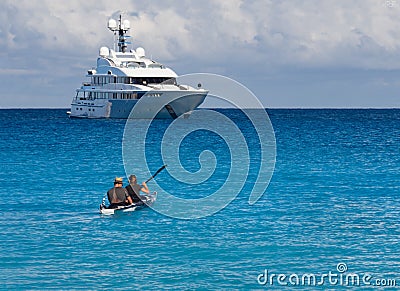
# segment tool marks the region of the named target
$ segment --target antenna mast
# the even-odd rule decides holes
[[[120,15],[119,20],[117,26],[117,21],[111,18],[108,22],[108,28],[115,33],[113,34],[116,35],[117,30],[118,32],[118,42],[119,52],[121,52],[125,53],[127,49],[127,44],[129,44],[130,43],[125,40],[130,36],[125,35],[130,28],[130,22],[127,20],[122,21],[122,15]]]

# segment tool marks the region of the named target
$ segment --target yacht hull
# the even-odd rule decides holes
[[[77,101],[71,104],[71,110],[69,116],[72,118],[101,118],[124,119],[132,118],[133,119],[147,119],[151,118],[164,119],[169,119],[178,117],[183,114],[191,112],[203,103],[208,92],[182,91],[178,91],[160,92],[160,94],[151,94],[145,95],[140,99],[131,99],[127,100],[119,99],[104,99]],[[132,111],[136,104],[139,106]],[[159,95],[163,97],[154,97]]]

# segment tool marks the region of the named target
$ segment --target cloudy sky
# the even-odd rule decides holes
[[[105,0],[66,1],[48,0],[4,0],[0,12],[0,108],[55,107],[68,108],[76,89],[83,81],[87,70],[95,66],[99,46],[112,46],[113,36],[106,26],[110,16],[115,18],[121,13],[132,22],[133,47],[144,46],[147,55],[172,68],[179,74],[194,73],[213,73],[225,75],[240,82],[254,92],[266,107],[400,107],[400,0],[289,0],[285,1],[259,0],[204,0],[200,1],[188,0],[113,1]]]

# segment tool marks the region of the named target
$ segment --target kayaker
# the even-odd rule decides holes
[[[140,192],[145,192],[143,193],[149,194],[149,190],[146,183],[144,182],[143,181],[142,185],[137,184],[137,179],[135,175],[130,175],[129,178],[129,186],[128,184],[125,188],[133,202],[134,203],[141,201],[146,200],[146,199],[141,198]]]
[[[108,208],[116,208],[119,206],[124,206],[129,205],[133,203],[131,198],[125,188],[123,188],[123,179],[118,177],[116,177],[114,181],[114,187],[109,190],[108,189],[107,195],[110,205]]]

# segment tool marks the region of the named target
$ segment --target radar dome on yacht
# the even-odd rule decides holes
[[[140,47],[139,46],[136,50],[136,53],[140,58],[145,57],[145,52],[144,48]]]
[[[102,57],[108,57],[109,55],[109,51],[108,47],[101,47],[99,51],[99,55]]]
[[[123,23],[123,29],[127,30],[130,29],[130,21],[128,20],[124,20]]]
[[[108,22],[108,28],[113,31],[115,31],[117,28],[117,21],[113,19],[109,19]]]

